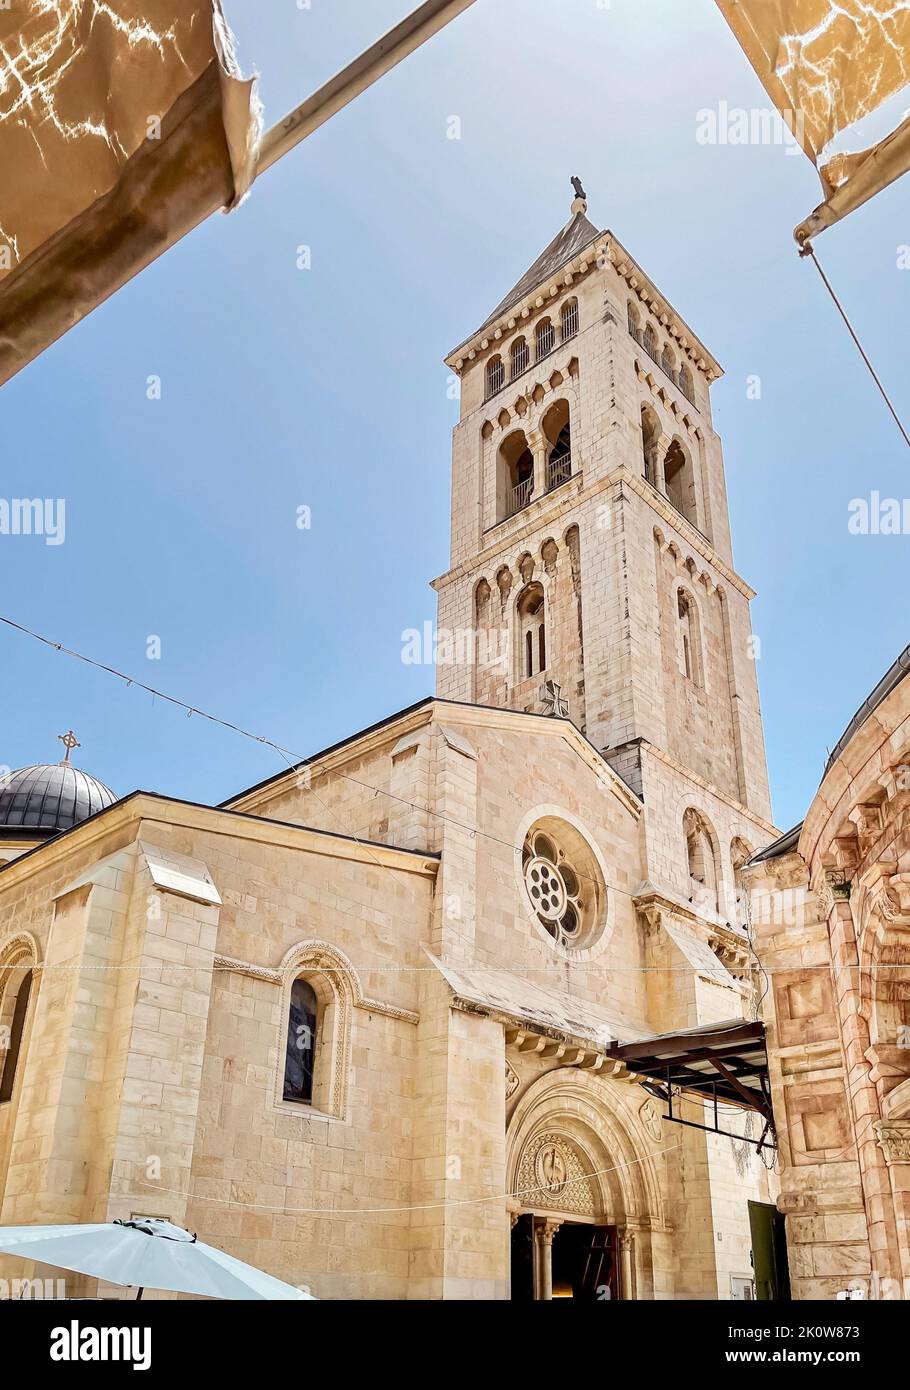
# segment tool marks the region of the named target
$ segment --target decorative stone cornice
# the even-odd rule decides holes
[[[593,240],[553,276],[533,287],[520,302],[513,305],[494,321],[487,324],[449,353],[443,361],[459,375],[493,345],[497,345],[504,336],[520,331],[532,317],[543,313],[549,305],[597,266],[600,259],[606,252],[606,233]]]
[[[172,799],[155,793],[135,792],[13,862],[0,866],[0,892],[28,880],[32,876],[102,841],[106,847],[120,839],[117,851],[148,835],[148,827],[160,825],[199,831],[294,850],[306,850],[329,858],[363,862],[435,878],[439,868],[438,855],[359,840],[355,837],[249,814],[232,808],[206,806]],[[293,786],[298,769],[288,774],[288,784]]]
[[[700,570],[698,564],[691,555],[687,556],[674,538],[668,539],[659,526],[654,526],[653,535],[660,554],[667,553],[671,555],[680,571],[685,570],[692,584],[701,584],[709,597],[719,592],[719,587],[709,570]]]
[[[507,1049],[519,1054],[531,1054],[563,1066],[598,1072],[618,1080],[634,1080],[623,1063],[607,1058],[605,1049],[587,1039],[582,1039],[557,1029],[541,1027],[539,1031],[527,1023],[519,1027],[505,1011],[498,1011],[498,1020],[504,1024]],[[461,1012],[477,1013],[479,1007],[455,996],[450,1005]],[[490,1016],[497,1016],[491,1009]]]
[[[643,753],[647,753],[682,775],[692,784],[699,787],[711,797],[739,814],[750,826],[759,828],[773,837],[780,833],[775,826],[713,784],[692,771],[665,750],[643,739],[640,745]]]
[[[702,941],[733,976],[739,978],[747,976],[753,959],[749,940],[743,933],[717,919],[708,923],[688,904],[646,881],[632,897],[632,903],[645,925],[648,936],[658,933],[667,919],[684,923],[698,940]]]
[[[533,409],[543,415],[543,405],[548,397],[559,390],[564,397],[567,380],[575,384],[571,389],[577,389],[579,362],[573,338],[567,347],[563,367],[558,366],[558,352],[545,361],[551,370],[539,380],[531,380],[535,367],[531,367],[524,381],[520,383],[511,383],[514,387],[514,395],[504,387],[497,397],[485,403],[492,407],[499,406],[488,414],[481,428],[485,439],[491,439],[498,432],[503,434],[527,418]],[[525,431],[531,451],[547,447],[546,437],[539,425]]]
[[[647,306],[667,333],[677,342],[678,346],[711,383],[723,375],[723,369],[713,356],[659,291],[640,266],[609,230],[606,234],[606,254],[607,258],[641,303]]]
[[[446,356],[445,363],[459,375],[483,353],[498,345],[505,336],[517,331],[535,315],[541,313],[579,280],[601,264],[609,263],[641,303],[647,307],[678,347],[704,375],[709,384],[723,376],[723,368],[660,292],[641,267],[610,230],[606,230],[551,277],[532,287],[523,299],[465,340]]]
[[[596,481],[585,481],[583,474],[578,475],[579,487],[573,487],[576,475],[562,488],[545,496],[516,514],[520,522],[513,531],[507,522],[495,524],[484,535],[491,538],[481,554],[473,554],[432,581],[431,587],[438,592],[453,583],[464,580],[473,581],[479,568],[495,563],[498,556],[536,535],[543,525],[554,526],[563,518],[576,512],[580,493],[586,499],[592,499],[618,485],[626,485],[647,503],[658,516],[731,587],[751,601],[757,592],[728,565],[703,534],[688,522],[650,483],[622,462]]]
[[[656,375],[636,357],[635,362],[635,370],[639,380],[646,384],[654,397],[665,409],[669,410],[686,431],[699,440],[705,438],[702,429],[679,403],[674,394],[666,388]]]
[[[753,959],[749,940],[740,933],[731,928],[719,928],[715,927],[708,932],[707,943],[717,957],[733,976],[741,979],[748,975],[753,963]]]

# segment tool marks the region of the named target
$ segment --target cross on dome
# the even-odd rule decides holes
[[[69,764],[71,750],[82,746],[71,729],[69,729],[66,734],[57,736],[59,741],[63,743],[66,750],[62,763]]]

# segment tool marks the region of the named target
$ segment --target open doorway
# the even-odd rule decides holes
[[[512,1230],[511,1261],[511,1299],[518,1302],[563,1298],[590,1302],[611,1301],[620,1298],[617,1228],[569,1221],[562,1222],[553,1233],[553,1219],[524,1214],[519,1217]]]
[[[561,1226],[554,1237],[552,1251],[552,1298],[571,1298],[577,1301],[597,1302],[614,1300],[619,1297],[618,1276],[618,1248],[616,1228],[566,1222]]]

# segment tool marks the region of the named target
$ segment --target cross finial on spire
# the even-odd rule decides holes
[[[81,746],[73,731],[69,729],[66,734],[58,736],[58,740],[62,742],[66,750],[62,764],[65,765],[69,764],[70,754],[73,749]]]
[[[571,181],[576,196],[571,205],[571,211],[574,216],[580,213],[586,213],[587,209],[587,196],[579,176],[572,176]]]

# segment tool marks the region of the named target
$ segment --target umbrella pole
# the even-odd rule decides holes
[[[142,1298],[144,1290],[144,1287],[139,1287],[137,1295],[136,1301],[140,1301]]]

